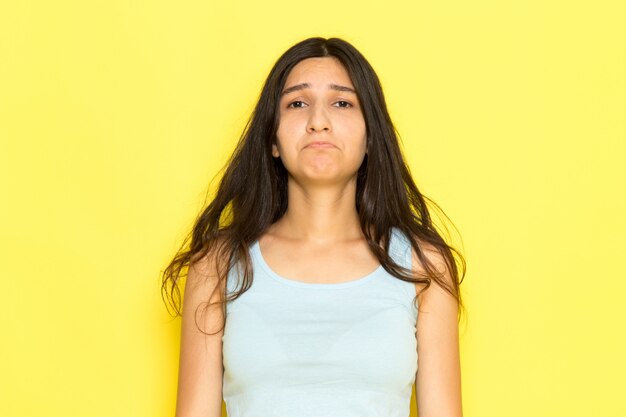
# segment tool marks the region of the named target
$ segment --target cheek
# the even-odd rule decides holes
[[[287,121],[281,121],[277,129],[276,136],[276,147],[280,157],[285,165],[290,164],[287,161],[294,158],[293,152],[297,137],[295,133],[295,128]]]
[[[350,123],[343,125],[340,132],[337,132],[349,142],[351,147],[355,149],[365,149],[367,145],[367,141],[366,128],[365,123],[356,121],[358,122]]]
[[[292,117],[283,117],[281,116],[279,124],[277,130],[277,136],[283,140],[288,140],[290,135],[291,136],[294,134],[297,128],[297,121]]]

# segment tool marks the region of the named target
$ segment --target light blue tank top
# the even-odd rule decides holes
[[[306,283],[285,278],[272,271],[261,255],[258,240],[250,247],[254,274],[252,286],[236,300],[227,303],[227,317],[223,337],[223,395],[229,417],[409,417],[410,402],[417,369],[416,330],[417,309],[413,302],[416,287],[391,275],[380,266],[373,272],[359,279],[335,284]],[[392,231],[389,255],[402,266],[411,267],[411,254],[409,240],[395,227]],[[237,286],[237,268],[231,268],[228,278],[228,289],[232,292]]]

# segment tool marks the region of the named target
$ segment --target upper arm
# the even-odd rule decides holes
[[[215,332],[222,327],[223,315],[219,303],[208,307],[203,304],[209,301],[213,302],[221,298],[221,290],[214,291],[218,285],[216,263],[210,254],[190,265],[185,285],[182,313],[181,338],[176,411],[176,417],[220,417],[222,413],[222,380],[223,376],[222,343],[223,329],[216,333]],[[204,333],[215,333],[214,335],[208,335]],[[199,331],[198,325],[204,332]]]
[[[418,305],[419,309],[416,327],[418,360],[418,368],[415,385],[417,405],[420,417],[462,417],[460,359],[458,329],[458,304],[455,298],[433,279],[430,286],[418,297]],[[425,251],[425,254],[437,270],[446,272],[444,278],[448,283],[452,283],[452,278],[442,256],[433,250]],[[414,250],[412,256],[414,270],[424,271]],[[416,292],[422,288],[422,284],[416,284]]]

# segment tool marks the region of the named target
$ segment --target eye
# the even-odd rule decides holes
[[[336,103],[341,105],[339,107],[345,108],[352,107],[352,104],[346,101],[339,101]]]
[[[292,102],[286,107],[291,108],[299,108],[303,107],[304,103],[305,102],[299,101],[295,101],[293,102]]]

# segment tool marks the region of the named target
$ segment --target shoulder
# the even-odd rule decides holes
[[[206,248],[200,252],[193,255],[190,260],[187,277],[187,285],[194,287],[201,287],[205,290],[208,288],[215,288],[216,284],[223,281],[219,279],[220,275],[227,273],[227,262],[228,254],[224,246],[226,239],[220,236],[210,248]]]
[[[439,249],[435,246],[414,235],[413,236],[414,240],[416,241],[423,254],[423,256],[449,288],[454,288],[454,283],[452,275],[446,262],[445,258]],[[430,285],[426,290],[422,292],[418,298],[418,303],[421,305],[430,294],[436,293],[440,295],[445,294],[451,296],[436,280],[432,279]],[[427,273],[426,268],[416,252],[415,248],[411,248],[411,252],[412,268],[414,275],[423,276]],[[415,283],[416,291],[418,294],[426,285],[422,283]]]

